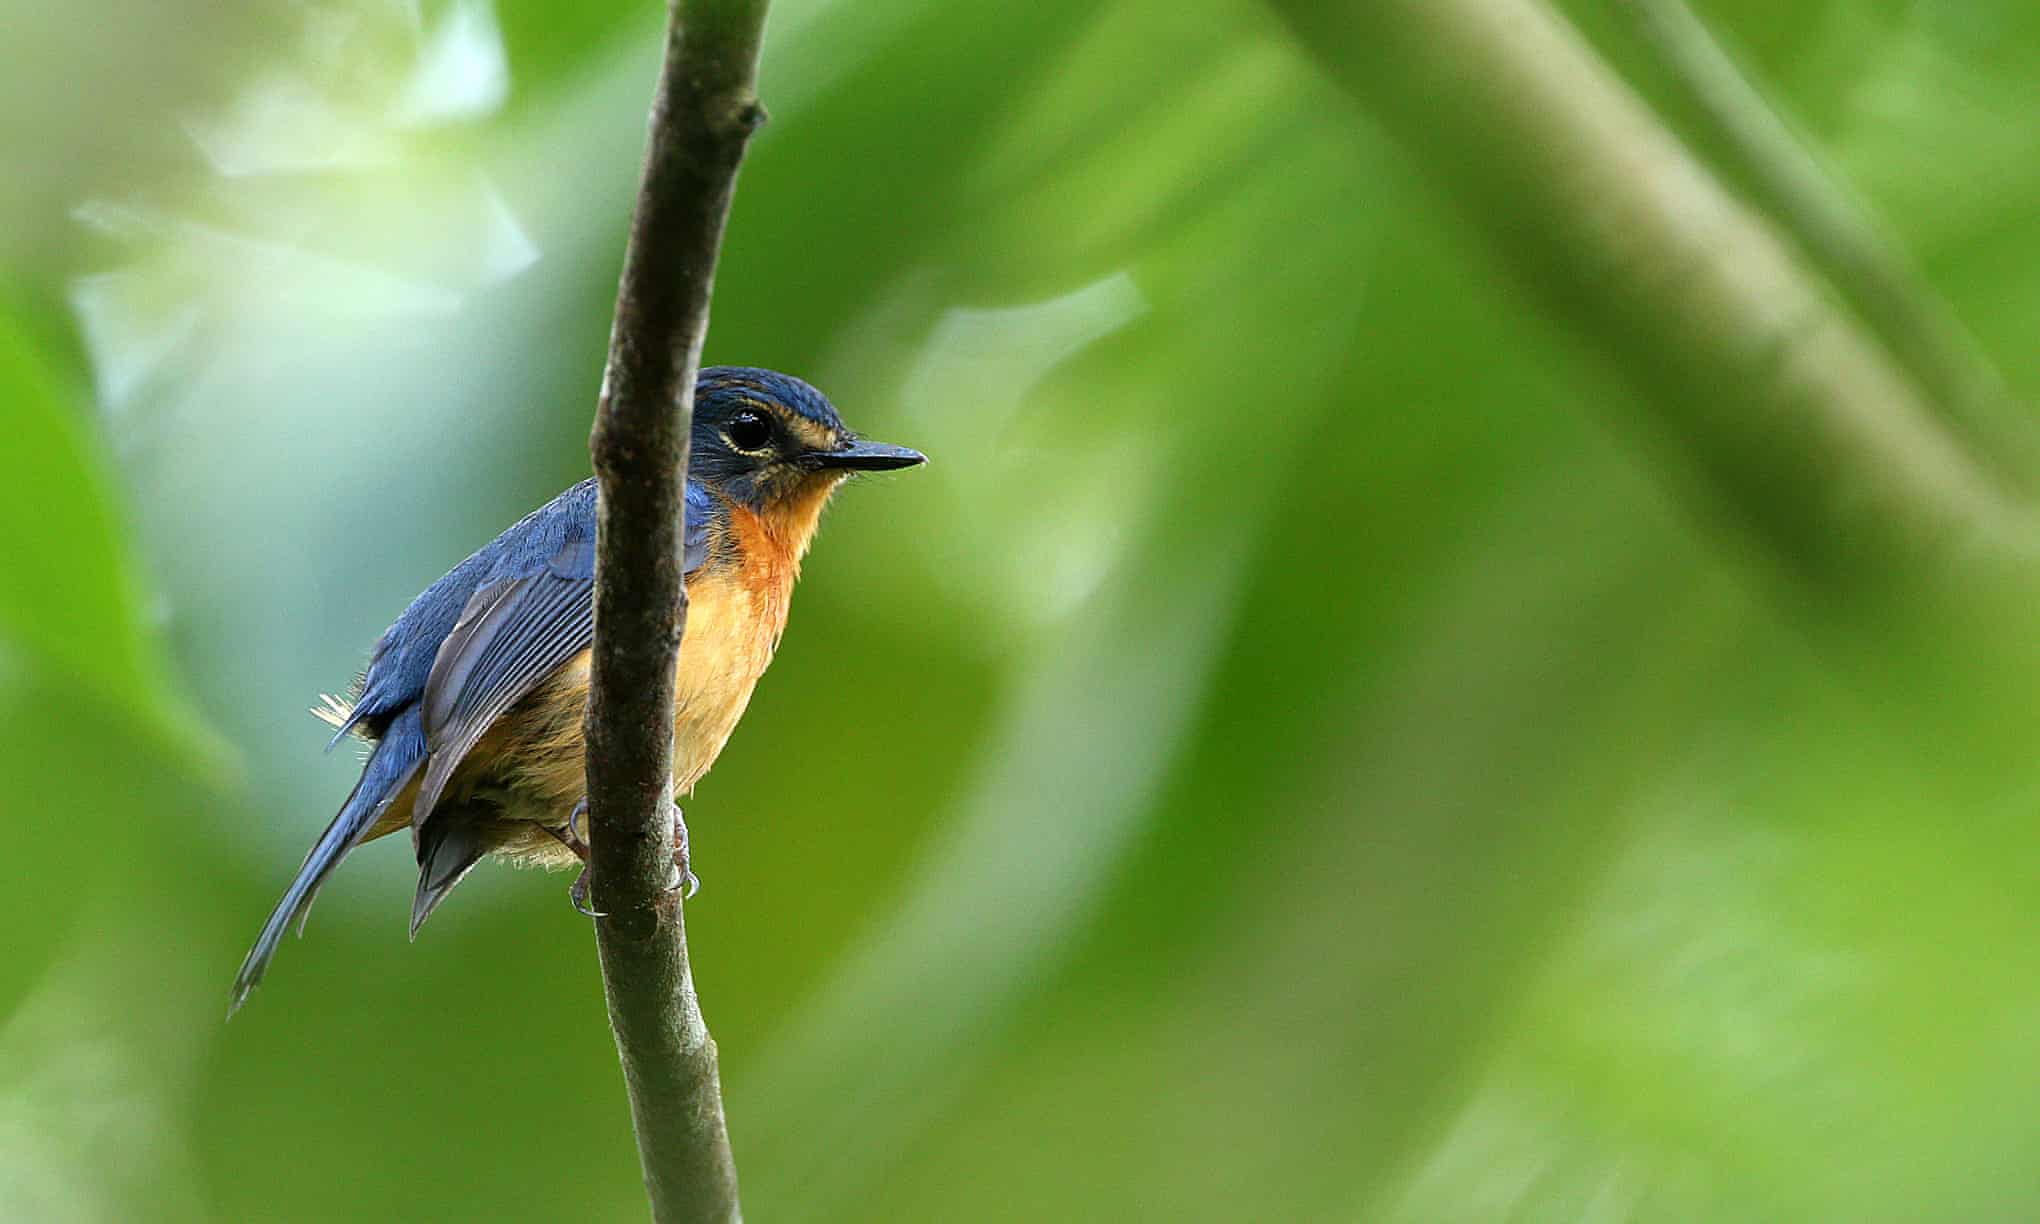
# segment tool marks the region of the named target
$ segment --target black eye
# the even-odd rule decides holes
[[[737,449],[747,451],[757,451],[765,448],[771,437],[771,425],[764,415],[756,411],[744,410],[736,413],[731,417],[726,428],[726,436]]]

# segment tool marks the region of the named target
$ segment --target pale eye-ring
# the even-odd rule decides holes
[[[749,409],[736,412],[730,419],[726,427],[726,435],[733,446],[742,451],[758,451],[764,449],[771,439],[771,424],[763,414]]]

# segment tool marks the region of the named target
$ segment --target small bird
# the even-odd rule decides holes
[[[354,847],[408,826],[420,871],[409,924],[412,936],[457,883],[486,854],[550,867],[586,862],[587,848],[576,827],[585,807],[583,723],[589,684],[597,489],[590,478],[525,517],[428,587],[378,640],[350,703],[329,697],[319,715],[337,728],[332,743],[351,733],[374,744],[357,784],[306,858],[250,949],[233,986],[231,1013],[257,985],[289,924],[302,921],[324,880]],[[718,757],[780,642],[798,570],[828,499],[845,479],[858,472],[900,469],[926,462],[915,450],[863,440],[846,427],[823,394],[798,378],[754,367],[713,367],[699,373],[685,495],[684,564],[689,614],[676,668],[673,780],[676,794],[687,794]],[[675,831],[684,875],[685,829],[675,809]],[[584,876],[574,890],[575,905],[585,910]]]

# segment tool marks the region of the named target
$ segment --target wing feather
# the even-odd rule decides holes
[[[548,676],[590,644],[593,633],[593,541],[572,539],[538,573],[494,582],[476,591],[438,652],[421,697],[429,761],[412,810],[412,828],[422,828],[458,766],[491,725]]]
[[[492,725],[553,672],[592,644],[594,543],[591,533],[571,533],[559,550],[536,572],[502,578],[476,589],[438,650],[420,696],[428,759],[412,813],[412,829],[422,829],[458,766]],[[704,488],[690,482],[685,497],[687,512],[683,544],[683,568],[690,574],[708,561],[717,506]]]

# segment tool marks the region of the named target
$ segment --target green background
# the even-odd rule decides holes
[[[688,814],[702,890],[687,917],[752,1219],[1976,1220],[2040,1215],[2040,788],[1885,710],[1902,698],[1839,670],[1742,544],[1690,509],[1599,359],[1499,274],[1426,182],[1257,4],[778,2],[761,85],[772,117],[743,169],[707,356],[806,375],[865,433],[927,450],[928,470],[859,482],[830,511],[776,665]],[[488,868],[407,945],[408,849],[396,838],[355,855],[242,1016],[221,1022],[238,957],[358,765],[305,710],[345,684],[412,593],[587,468],[586,442],[658,47],[658,6],[603,2],[31,5],[0,7],[0,532],[0,1218],[30,1220],[637,1218],[643,1201],[589,933],[556,877]],[[1886,219],[2018,392],[2040,391],[2040,13],[2026,0],[1732,1],[1702,11],[1838,175]],[[1648,97],[1671,97],[1619,6],[1576,1],[1579,25]]]

